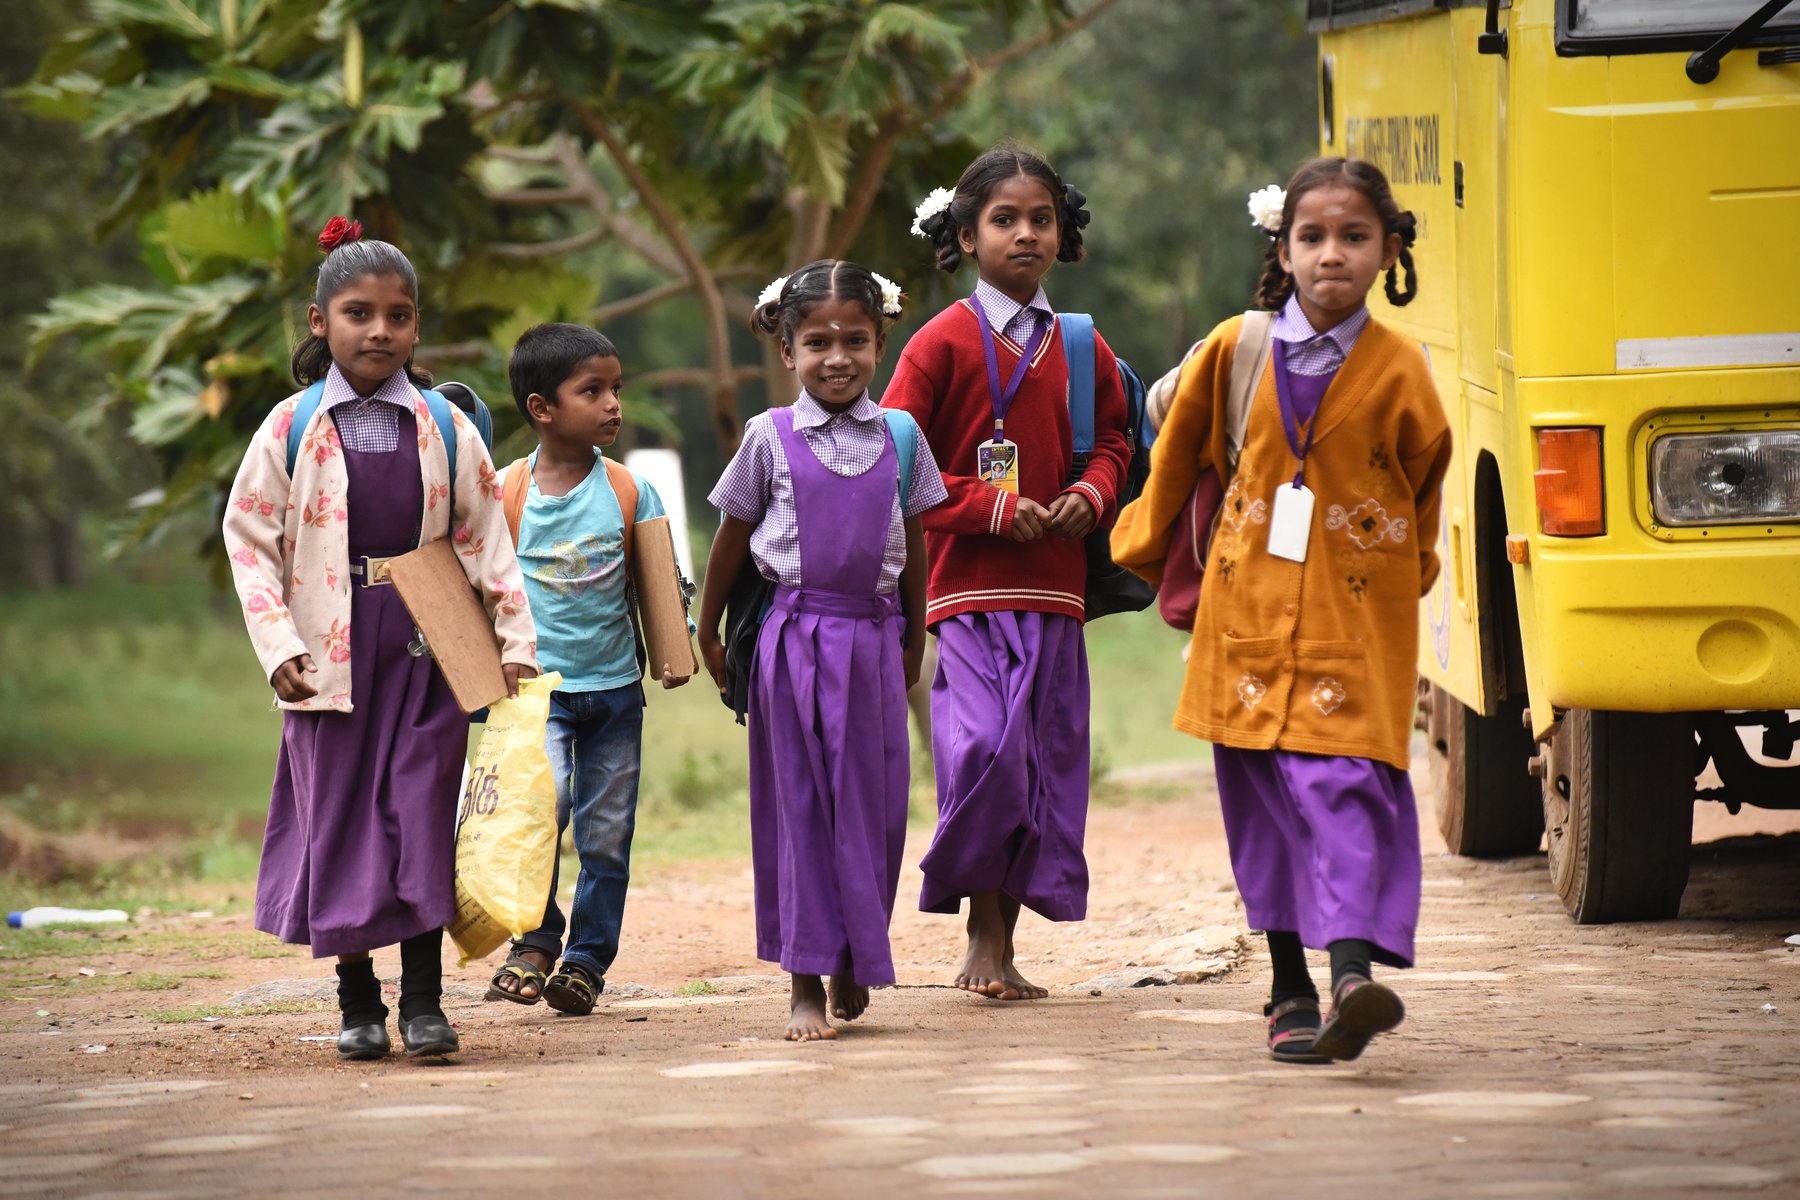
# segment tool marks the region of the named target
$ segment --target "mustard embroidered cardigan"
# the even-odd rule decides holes
[[[223,524],[224,538],[249,633],[266,678],[287,660],[309,653],[319,671],[308,679],[319,694],[295,705],[277,701],[278,708],[352,712],[350,653],[351,581],[348,575],[348,477],[335,425],[322,405],[315,412],[303,436],[291,481],[287,466],[287,442],[298,394],[278,404],[257,430],[230,491]],[[453,497],[443,437],[422,396],[414,402],[426,514],[420,544],[448,535],[454,537],[462,566],[493,620],[505,662],[536,667],[536,636],[503,512],[495,469],[473,424],[452,407],[459,459]]]
[[[1305,482],[1317,498],[1305,564],[1268,554],[1268,523],[1276,488],[1291,483],[1297,467],[1280,419],[1272,360],[1253,399],[1239,468],[1225,495],[1209,554],[1175,728],[1226,746],[1366,757],[1406,768],[1415,702],[1419,599],[1436,580],[1441,488],[1452,450],[1449,428],[1421,348],[1377,320],[1370,321],[1320,403],[1316,439],[1306,461]],[[1110,538],[1115,560],[1147,580],[1159,583],[1169,536],[1201,470],[1224,458],[1223,408],[1241,316],[1223,321],[1184,368],[1170,412],[1153,448],[1151,473],[1143,495],[1123,510]]]

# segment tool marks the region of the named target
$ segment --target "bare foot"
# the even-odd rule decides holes
[[[829,1023],[826,1012],[827,996],[819,975],[791,975],[791,1017],[784,1034],[787,1041],[805,1041],[835,1039],[837,1032]]]
[[[1008,989],[1003,972],[1005,945],[1005,927],[996,891],[971,894],[967,928],[969,940],[966,956],[954,983],[956,987],[985,997],[1004,998]]]
[[[868,988],[857,984],[852,975],[846,973],[831,976],[829,991],[831,1015],[842,1021],[853,1021],[862,1015],[870,1004],[870,993]]]
[[[1003,978],[1007,987],[1000,997],[1004,1000],[1031,1000],[1044,999],[1049,995],[1047,989],[1029,982],[1016,970],[1009,953],[1003,963]]]
[[[1004,947],[1001,966],[1005,989],[999,997],[1004,1001],[1045,999],[1048,994],[1047,990],[1029,982],[1016,970],[1015,961],[1014,933],[1021,910],[1021,903],[1009,894],[1001,893],[996,899],[1004,930]]]

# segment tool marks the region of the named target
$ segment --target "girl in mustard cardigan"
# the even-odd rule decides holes
[[[1404,1008],[1393,990],[1371,979],[1372,963],[1410,967],[1420,903],[1421,863],[1415,800],[1406,771],[1415,691],[1418,600],[1436,579],[1440,489],[1452,450],[1448,426],[1420,346],[1371,317],[1364,297],[1384,271],[1388,300],[1402,306],[1416,295],[1413,215],[1399,208],[1381,171],[1366,161],[1328,157],[1303,166],[1285,190],[1267,188],[1252,197],[1251,214],[1273,239],[1256,303],[1275,312],[1270,363],[1252,396],[1242,447],[1213,533],[1175,727],[1211,742],[1233,866],[1251,927],[1265,931],[1274,967],[1267,1042],[1273,1058],[1296,1062],[1355,1059],[1373,1036],[1399,1025]],[[1156,583],[1172,529],[1202,470],[1227,464],[1225,408],[1241,316],[1222,323],[1187,363],[1153,453],[1147,490],[1121,516],[1111,539],[1115,560]],[[1303,948],[1329,949],[1333,1007],[1324,1024]]]

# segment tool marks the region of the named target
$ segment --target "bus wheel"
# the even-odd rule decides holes
[[[1551,877],[1566,910],[1579,925],[1674,918],[1687,881],[1695,789],[1694,723],[1691,716],[1629,713],[1573,709],[1564,715],[1544,751],[1543,803]]]
[[[1505,700],[1494,717],[1481,716],[1439,686],[1428,683],[1425,698],[1427,732],[1431,745],[1430,765],[1439,828],[1451,852],[1470,857],[1507,857],[1533,853],[1538,849],[1544,827],[1538,784],[1527,771],[1534,744],[1522,721],[1524,699]]]

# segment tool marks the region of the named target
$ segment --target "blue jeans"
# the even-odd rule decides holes
[[[545,746],[556,781],[559,833],[572,823],[580,867],[568,923],[557,903],[560,854],[541,926],[514,943],[517,949],[535,950],[585,969],[602,981],[617,954],[629,873],[629,859],[638,795],[644,696],[641,686],[636,683],[620,688],[593,692],[552,692]]]

